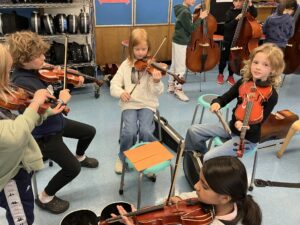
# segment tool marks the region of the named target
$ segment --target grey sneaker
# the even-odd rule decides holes
[[[189,99],[185,94],[182,89],[176,89],[174,93],[176,97],[180,100],[185,102],[189,101]]]

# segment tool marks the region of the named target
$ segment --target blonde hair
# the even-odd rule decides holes
[[[128,59],[132,64],[134,60],[134,53],[133,48],[143,42],[146,42],[148,46],[148,53],[149,53],[151,48],[149,39],[146,30],[141,28],[137,28],[132,31],[130,36],[129,41],[128,51],[129,51]]]
[[[281,75],[283,71],[285,66],[284,59],[284,55],[281,49],[274,44],[268,43],[266,43],[256,48],[251,52],[248,60],[244,61],[244,66],[242,70],[241,69],[241,73],[243,77],[243,81],[247,81],[251,79],[252,79],[251,69],[251,65],[253,60],[257,53],[265,53],[270,63],[270,68],[271,66],[272,71],[268,77],[267,80],[270,84],[271,85],[276,88],[279,87],[281,80]]]
[[[13,95],[14,92],[9,88],[9,79],[10,69],[12,68],[8,68],[8,66],[9,58],[11,57],[6,45],[0,44],[0,59],[1,57],[0,64],[0,100],[5,102],[6,104],[8,100],[7,95],[7,93]]]
[[[8,35],[6,40],[9,46],[9,50],[12,56],[14,62],[14,66],[17,67],[23,67],[24,63],[27,63],[43,54],[45,54],[48,49],[49,49],[50,45],[43,40],[38,34],[28,31],[20,31],[22,32],[18,32]]]

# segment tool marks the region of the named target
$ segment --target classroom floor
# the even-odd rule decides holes
[[[70,105],[71,111],[67,117],[94,125],[97,129],[96,137],[87,151],[87,155],[98,158],[100,163],[98,169],[91,169],[83,168],[78,176],[70,183],[57,193],[58,196],[70,202],[70,209],[63,214],[53,215],[35,206],[35,225],[59,225],[62,218],[72,211],[79,209],[89,209],[100,215],[101,211],[107,204],[118,201],[124,201],[136,204],[137,196],[137,174],[133,172],[126,173],[124,194],[119,196],[120,175],[115,174],[114,165],[119,147],[118,139],[121,113],[118,104],[118,100],[110,96],[109,89],[106,85],[101,88],[101,95],[99,99],[94,99],[93,84],[75,91]],[[206,73],[206,82],[201,82],[201,93],[199,82],[204,76],[189,74],[184,89],[190,99],[189,103],[182,102],[166,92],[160,98],[160,112],[178,132],[184,137],[187,129],[190,125],[197,99],[201,94],[212,93],[221,94],[229,88],[228,83],[221,86],[215,83],[217,69]],[[299,205],[300,197],[298,189],[273,187],[255,187],[251,193],[262,209],[263,215],[263,225],[295,225],[300,223],[300,209]],[[275,154],[279,147],[273,147],[259,151],[256,178],[278,181],[293,182],[300,182],[300,135],[295,135],[291,141],[283,157],[279,160]],[[142,207],[161,203],[167,196],[170,184],[170,174],[168,168],[158,174],[156,184],[144,178],[142,188]],[[279,94],[279,101],[274,111],[289,109],[300,116],[299,98],[300,94],[300,76],[296,75],[287,76]],[[45,169],[37,173],[37,179],[39,191],[43,190],[46,184],[59,168],[55,163],[51,169],[46,162]],[[182,168],[180,167],[176,185],[176,193],[189,191],[191,190],[183,174]],[[252,169],[254,154],[250,154],[242,159],[248,171],[248,178],[250,179]],[[204,122],[211,122],[216,121],[216,116],[207,111],[204,116]],[[0,208],[0,225],[7,225],[4,210]],[[65,139],[68,146],[74,151],[76,144],[75,140]],[[164,80],[166,90],[167,76]]]

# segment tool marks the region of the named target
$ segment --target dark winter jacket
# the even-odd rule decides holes
[[[46,88],[46,85],[38,78],[37,73],[36,71],[32,70],[19,69],[15,69],[11,77],[13,83],[21,87],[23,87],[33,92],[40,89]],[[38,126],[33,130],[32,135],[36,138],[40,138],[58,133],[62,131],[64,127],[64,120],[65,120],[62,114],[61,113],[49,117],[39,126]]]
[[[231,7],[226,13],[226,18],[224,26],[224,41],[231,43],[233,39],[234,34],[238,23],[238,20],[234,19],[242,12],[242,9],[234,9],[234,7]],[[248,12],[255,18],[257,17],[257,10],[253,5],[248,8]]]

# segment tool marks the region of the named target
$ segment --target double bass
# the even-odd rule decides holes
[[[294,30],[294,34],[289,40],[287,45],[286,46],[284,54],[285,66],[284,74],[289,74],[293,73],[296,74],[300,74],[300,62],[299,60],[295,60],[295,56],[296,57],[300,55],[300,21],[299,16],[300,12],[300,8],[299,5],[294,16],[295,25]]]
[[[239,20],[235,31],[233,39],[231,44],[230,53],[229,63],[231,68],[233,72],[239,75],[242,65],[242,61],[248,59],[251,51],[255,48],[258,47],[258,43],[260,38],[263,34],[261,26],[249,12],[247,12],[248,6],[248,0],[245,0],[243,4],[241,15],[243,16]]]
[[[202,20],[201,25],[197,27],[191,36],[191,40],[187,46],[186,59],[186,64],[187,68],[193,72],[202,72],[210,70],[215,67],[215,65],[219,62],[220,56],[220,49],[217,43],[213,42],[213,34],[217,29],[217,22],[215,18],[209,13],[208,16]],[[209,11],[210,9],[210,0],[201,0],[201,8],[204,12],[206,10]],[[200,12],[200,8],[195,10],[194,15],[194,21],[199,18]]]

